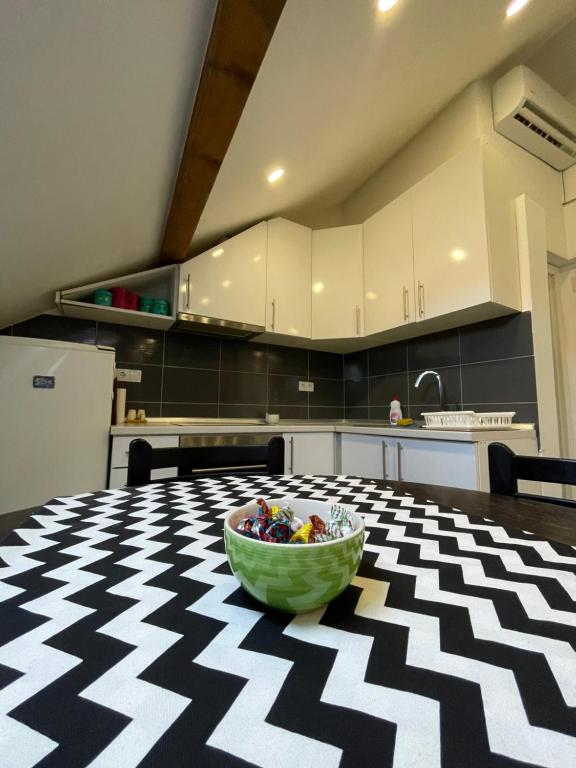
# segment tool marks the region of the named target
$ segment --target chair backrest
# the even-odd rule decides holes
[[[129,448],[127,486],[143,485],[151,482],[151,474],[153,469],[177,467],[177,478],[168,478],[159,482],[165,482],[171,479],[182,479],[195,476],[210,476],[226,474],[284,474],[284,439],[276,435],[265,445],[192,447],[176,448],[153,448],[145,439],[136,439],[131,442]]]
[[[498,443],[493,443],[488,446],[490,484],[491,493],[543,501],[572,507],[576,507],[576,502],[560,498],[540,496],[534,494],[522,493],[518,491],[518,481],[522,480],[571,485],[576,485],[576,460],[516,455],[508,446]]]

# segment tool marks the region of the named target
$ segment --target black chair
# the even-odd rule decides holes
[[[518,481],[521,480],[572,485],[576,485],[576,460],[526,456],[516,455],[508,446],[498,443],[493,443],[488,446],[490,485],[491,493],[547,502],[576,508],[576,502],[564,499],[524,493],[518,491]]]
[[[136,439],[131,442],[129,448],[127,486],[144,485],[150,483],[152,470],[177,466],[177,477],[163,479],[158,482],[188,479],[200,476],[216,476],[226,474],[284,474],[284,439],[276,435],[265,445],[190,447],[178,448],[153,448],[145,439]]]

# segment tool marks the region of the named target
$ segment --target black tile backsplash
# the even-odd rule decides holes
[[[219,395],[220,403],[235,404],[258,405],[266,405],[268,396],[267,389],[267,384],[268,378],[265,373],[253,373],[245,372],[241,375],[235,372],[227,371],[220,371],[220,384]]]
[[[510,315],[475,325],[465,327],[460,330],[461,363],[483,362],[484,361],[529,356],[533,355],[533,347],[531,321],[531,313],[527,312],[519,314]]]
[[[431,369],[440,373],[444,385],[446,406],[450,409],[516,411],[515,421],[538,422],[531,322],[531,313],[525,312],[383,346],[344,356],[345,396],[345,414],[348,419],[388,419],[390,401],[395,394],[400,397],[404,415],[419,419],[422,411],[439,408],[438,386],[434,377],[427,377],[416,390],[415,380],[421,371]]]
[[[463,400],[467,402],[502,403],[523,403],[536,402],[536,388],[534,362],[533,357],[520,357],[514,358],[466,365],[462,366],[462,388]]]
[[[277,405],[306,405],[308,402],[308,393],[299,391],[298,383],[299,379],[297,376],[285,376],[270,374],[268,377],[268,401],[271,407]]]
[[[218,381],[219,375],[218,371],[198,369],[171,367],[165,366],[163,370],[163,387],[160,400],[167,403],[218,403]]]
[[[164,335],[162,331],[129,326],[124,326],[105,323],[98,323],[96,339],[98,345],[116,348],[116,358],[117,364],[124,363],[151,364],[162,365],[163,361]]]
[[[132,370],[136,369],[142,372],[141,382],[137,383],[133,382],[127,382],[123,385],[126,389],[126,398],[128,402],[155,402],[160,403],[162,390],[162,367],[153,365],[139,365],[122,363],[123,368]],[[145,409],[145,406],[140,406]]]
[[[317,351],[309,351],[309,376],[313,378],[320,378],[337,379],[341,380],[343,376],[343,355]]]
[[[209,336],[195,336],[191,345],[190,334],[179,332],[172,332],[165,335],[164,358],[164,365],[169,366],[196,368],[218,370],[220,366],[220,340]]]
[[[141,369],[142,383],[126,383],[128,408],[145,408],[149,416],[184,417],[262,418],[266,411],[279,413],[282,419],[388,419],[390,399],[399,396],[405,415],[418,419],[422,410],[439,407],[436,381],[430,376],[416,391],[414,384],[419,371],[434,369],[442,375],[448,408],[477,410],[515,410],[517,421],[537,421],[536,393],[530,313],[522,313],[345,355],[178,332],[165,332],[43,314],[1,332],[24,336],[114,346],[118,367]],[[314,381],[315,392],[299,392],[298,381]]]
[[[371,376],[383,375],[404,372],[407,370],[407,342],[403,341],[387,345],[370,349],[368,353],[368,363]]]
[[[350,353],[344,356],[344,379],[356,381],[368,376],[368,362],[369,360],[368,351],[361,351]]]
[[[128,408],[144,408],[150,417],[262,418],[267,411],[278,413],[282,419],[344,419],[343,368],[343,355],[194,334],[178,331],[161,331],[80,320],[53,315],[42,315],[15,326],[3,329],[1,333],[102,345],[115,347],[117,367],[142,370],[142,383],[126,383]],[[302,380],[315,382],[315,393],[300,392],[298,384]]]
[[[266,346],[239,340],[221,339],[221,362],[220,366],[222,370],[231,371],[238,371],[256,373],[267,373],[267,348]]]
[[[303,349],[270,346],[268,350],[268,372],[272,374],[277,374],[294,375],[304,377],[308,377],[308,351]],[[337,355],[341,359],[341,356]]]
[[[369,385],[369,402],[372,407],[387,405],[389,411],[389,405],[392,399],[397,397],[401,403],[406,403],[408,398],[408,386],[406,373],[399,373],[380,376],[372,376],[368,379]]]
[[[41,315],[13,326],[12,334],[16,336],[92,344],[96,343],[97,326],[96,322],[72,318],[68,318],[57,315]]]
[[[460,361],[459,342],[459,329],[451,330],[417,338],[408,341],[408,351],[407,360],[408,370],[424,370],[436,366],[444,367],[454,365],[459,365]]]

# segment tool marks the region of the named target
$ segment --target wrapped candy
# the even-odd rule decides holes
[[[326,525],[324,521],[317,515],[310,515],[309,520],[312,525],[315,534],[324,534],[326,531]]]
[[[314,543],[309,539],[313,538],[313,528],[312,523],[306,523],[295,533],[291,536],[290,543]]]
[[[343,507],[334,504],[330,511],[330,518],[326,521],[317,514],[310,515],[307,522],[296,516],[288,506],[283,507],[276,505],[269,507],[264,499],[257,499],[258,513],[244,519],[237,525],[236,531],[246,537],[271,543],[285,543],[298,544],[321,543],[335,540],[353,532],[354,528],[350,513]]]
[[[266,529],[267,518],[260,516],[252,516],[241,521],[237,527],[237,531],[243,535],[254,539],[262,538],[261,531]]]
[[[266,530],[266,533],[268,540],[279,543],[289,543],[291,536],[291,531],[288,522],[280,520],[276,520],[269,525]]]
[[[260,509],[260,513],[261,515],[266,517],[270,516],[270,511],[266,503],[266,502],[263,498],[259,498],[256,502],[258,506]]]

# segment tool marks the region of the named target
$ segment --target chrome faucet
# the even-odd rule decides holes
[[[419,375],[415,383],[415,388],[418,388],[420,384],[425,377],[429,375],[436,377],[438,385],[440,405],[440,410],[445,410],[444,393],[444,389],[441,377],[436,371],[426,370]]]

